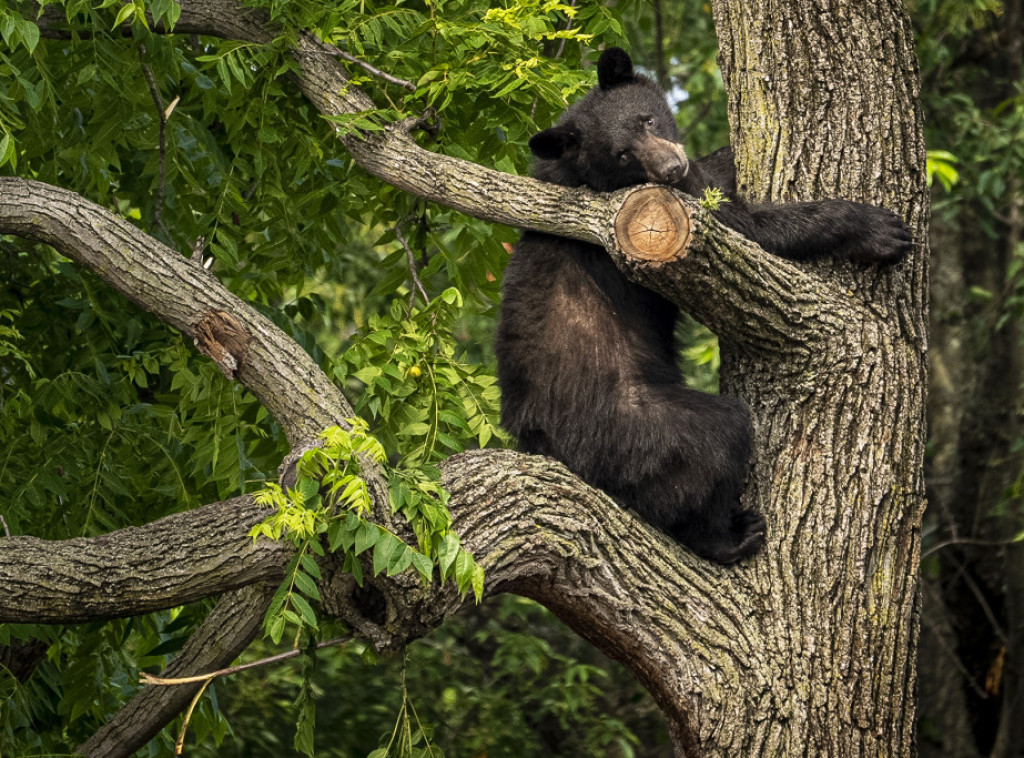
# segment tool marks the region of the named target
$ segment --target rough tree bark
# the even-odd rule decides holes
[[[487,572],[486,593],[516,592],[536,599],[636,674],[666,714],[677,755],[905,755],[914,753],[914,658],[917,635],[917,567],[921,513],[926,319],[926,248],[893,269],[864,269],[827,260],[800,266],[773,257],[719,225],[692,200],[658,189],[678,222],[670,229],[689,236],[654,255],[629,255],[632,223],[615,221],[633,189],[605,196],[556,188],[429,153],[415,145],[405,124],[345,145],[364,168],[399,187],[482,218],[603,243],[626,273],[679,303],[720,335],[724,358],[723,387],[746,398],[755,419],[756,452],[745,499],[767,514],[769,543],[763,555],[728,569],[699,560],[548,460],[499,450],[457,456],[444,466],[456,527]],[[717,0],[715,7],[742,186],[754,198],[786,199],[837,196],[886,204],[911,221],[922,240],[926,206],[916,64],[905,10],[899,0],[820,6],[807,0],[760,2]],[[88,598],[91,617],[108,617],[173,605],[185,596],[230,592],[173,667],[178,675],[206,671],[245,645],[264,607],[265,587],[286,557],[246,540],[245,532],[259,514],[248,498],[217,504],[117,537],[46,545],[64,569],[56,586],[24,563],[39,541],[15,536],[2,542],[0,583],[17,582],[18,595],[0,594],[0,621],[81,622],[77,597]],[[215,315],[247,347],[209,351],[268,404],[296,447],[308,444],[314,431],[351,415],[347,403],[300,353],[276,362],[269,351],[284,336],[173,252],[103,210],[62,190],[16,179],[0,179],[0,231],[49,242],[194,338],[218,333],[205,328]],[[380,649],[397,648],[432,629],[462,604],[451,588],[424,587],[404,576],[372,581],[386,604],[383,620],[362,615],[348,578],[326,566],[323,610],[351,625]],[[144,691],[80,750],[87,755],[127,756],[180,710],[182,697]],[[294,49],[302,91],[325,113],[353,112],[371,106],[323,44],[301,35]],[[204,577],[141,561],[126,538],[159,540],[213,518],[200,545],[237,571],[212,571]],[[179,31],[266,42],[274,32],[261,18],[227,0],[183,0]],[[117,603],[93,580],[95,568],[127,580],[116,587],[132,598],[132,582],[155,582],[162,592],[158,600]],[[154,282],[169,276],[194,299],[177,295],[190,309],[172,313]],[[216,626],[234,617],[230,639],[217,650]],[[60,18],[43,16],[47,34],[67,33]],[[70,557],[88,550],[90,567],[78,570]]]

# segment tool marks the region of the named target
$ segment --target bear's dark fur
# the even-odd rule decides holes
[[[675,305],[624,278],[600,246],[528,231],[516,246],[505,275],[496,347],[502,402],[502,422],[526,452],[553,456],[590,484],[600,488],[703,557],[728,564],[752,555],[764,544],[764,518],[739,504],[750,453],[751,431],[747,410],[739,398],[704,394],[685,387],[678,364],[674,329],[678,314]],[[655,83],[635,73],[627,53],[612,47],[598,61],[599,86],[566,111],[557,125],[534,136],[529,144],[537,159],[534,176],[558,184],[610,191],[651,181],[670,184],[698,198],[707,187],[719,187],[730,199],[714,212],[718,219],[777,255],[799,260],[828,249],[850,259],[888,263],[899,259],[911,245],[909,231],[893,213],[876,207],[839,200],[749,206],[736,196],[732,155],[728,148],[694,162],[687,159],[665,98]]]

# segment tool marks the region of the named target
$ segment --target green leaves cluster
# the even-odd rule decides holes
[[[354,340],[337,365],[336,374],[340,380],[350,376],[363,384],[355,409],[374,424],[375,431],[390,455],[397,456],[400,468],[409,469],[434,464],[447,456],[465,449],[469,440],[484,448],[493,440],[507,443],[507,437],[498,425],[500,395],[495,377],[463,356],[451,336],[462,314],[463,298],[457,289],[449,288],[423,308],[410,307],[395,298],[388,314],[371,317],[367,326]]]
[[[285,443],[253,396],[225,379],[211,362],[198,355],[175,331],[134,307],[93,277],[38,246],[12,239],[3,241],[7,287],[0,294],[0,488],[5,493],[1,511],[12,533],[55,539],[95,535],[238,494],[250,479],[262,478],[282,455]]]
[[[466,93],[473,97],[504,98],[558,108],[581,87],[581,77],[539,53],[556,41],[570,60],[579,61],[580,44],[592,41],[599,34],[611,33],[622,37],[622,28],[615,12],[601,4],[584,4],[581,8],[556,0],[534,0],[497,7],[472,0],[437,3],[369,3],[350,0],[306,21],[325,38],[361,58],[367,58],[392,74],[414,82],[418,87],[413,99],[443,112],[453,107],[460,110],[467,101],[455,95]],[[361,75],[360,69],[352,67],[353,74]],[[383,56],[383,65],[376,62]]]
[[[916,0],[914,16],[918,40],[918,50],[925,76],[922,98],[926,114],[926,139],[930,148],[928,156],[928,178],[939,180],[948,195],[935,203],[936,210],[948,216],[962,208],[964,203],[975,203],[982,211],[973,220],[990,238],[998,237],[999,217],[1004,214],[1003,203],[1024,162],[1024,88],[1018,80],[994,78],[987,65],[999,65],[976,53],[977,49],[1002,47],[1003,3],[998,0],[973,0],[967,3],[948,0]],[[955,156],[948,151],[955,145]]]
[[[722,190],[716,187],[706,187],[703,195],[699,200],[700,205],[705,208],[712,211],[720,209],[721,205],[729,202],[729,199]]]
[[[410,546],[391,530],[369,519],[375,506],[361,469],[370,465],[387,468],[383,445],[368,432],[367,422],[358,418],[349,420],[350,428],[333,427],[322,434],[323,446],[307,451],[297,464],[297,484],[287,490],[272,482],[255,496],[256,502],[275,511],[251,529],[250,536],[289,540],[297,550],[288,567],[285,581],[276,593],[265,619],[265,633],[276,643],[280,641],[288,624],[295,625],[296,645],[303,631],[317,632],[319,623],[312,604],[322,601],[316,583],[323,578],[315,558],[341,551],[345,557],[343,569],[353,574],[360,586],[364,582],[362,554],[371,555],[371,574],[393,576],[413,567],[426,584],[433,581],[435,566],[442,582],[453,579],[462,595],[472,589],[478,602],[482,598],[484,573],[471,554],[462,548],[446,506],[448,495],[438,483],[419,470],[392,472],[391,507],[406,518],[416,533],[417,546]]]

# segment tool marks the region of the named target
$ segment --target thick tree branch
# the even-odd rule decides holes
[[[195,339],[202,350],[216,360],[224,372],[235,376],[254,394],[280,424],[293,445],[309,442],[323,429],[354,415],[350,405],[309,356],[275,325],[231,293],[206,269],[162,244],[114,214],[68,190],[14,177],[0,177],[0,233],[14,234],[48,244],[88,268],[129,299]]]
[[[716,623],[727,625],[729,634],[740,634],[728,619],[746,604],[742,568],[723,568],[697,559],[549,459],[509,451],[485,451],[455,457],[445,464],[445,483],[451,492],[455,526],[487,571],[487,594],[514,590],[560,608],[568,622],[582,626],[582,619],[605,618],[600,632],[623,649],[648,644],[641,640],[630,644],[637,612],[658,616],[654,607],[645,607],[636,587],[658,587],[652,598],[686,596],[692,609],[696,598],[715,595],[713,602],[733,609]],[[286,546],[265,539],[254,543],[246,535],[251,526],[265,514],[246,496],[98,537],[48,541],[19,536],[0,541],[0,582],[8,590],[0,596],[0,622],[72,623],[124,615],[134,615],[192,601],[251,584],[272,582],[280,578],[289,552]],[[408,632],[389,622],[413,614],[419,619],[416,627],[427,631],[462,604],[450,588],[421,588],[414,598],[387,597],[393,605],[388,626],[397,629],[396,645],[408,642]],[[629,608],[618,620],[609,612],[623,604]],[[660,628],[667,620],[652,617],[653,630]],[[387,590],[388,579],[378,577],[377,586]]]
[[[129,527],[103,536],[54,541],[22,536],[0,540],[0,623],[79,623],[98,619],[138,615],[183,604],[255,583],[279,581],[291,552],[285,543],[247,538],[248,530],[267,513],[248,497],[240,497],[184,513],[172,515],[140,527]]]
[[[719,687],[745,676],[753,690],[767,693],[774,685],[758,673],[761,627],[750,621],[759,613],[754,562],[727,568],[701,560],[635,517],[549,459],[506,451],[481,451],[450,458],[444,468],[444,484],[451,491],[456,530],[486,568],[488,594],[505,590],[538,600],[589,641],[630,668],[666,713],[676,744],[694,750],[702,695],[715,699]]]

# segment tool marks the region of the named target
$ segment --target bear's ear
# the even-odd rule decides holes
[[[632,60],[625,51],[617,47],[612,47],[605,50],[601,55],[598,61],[598,79],[600,88],[606,90],[634,81],[635,77]]]
[[[579,144],[578,132],[573,124],[566,124],[549,128],[534,135],[529,142],[529,146],[533,154],[538,158],[548,160],[559,160],[567,153],[575,150]]]

